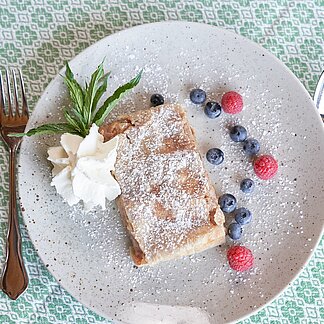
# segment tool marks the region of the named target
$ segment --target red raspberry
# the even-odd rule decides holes
[[[278,164],[277,162],[272,156],[268,155],[264,155],[259,157],[254,161],[254,169],[255,173],[260,179],[265,180],[272,179],[270,178],[274,177],[278,170]]]
[[[231,91],[224,94],[221,101],[221,105],[224,112],[230,114],[236,114],[242,111],[243,107],[243,100],[241,95],[236,92],[232,91]]]
[[[250,250],[243,246],[233,246],[228,250],[227,255],[228,261],[230,266],[233,270],[241,272],[245,271],[249,269],[253,266],[254,258],[252,254],[251,250]]]

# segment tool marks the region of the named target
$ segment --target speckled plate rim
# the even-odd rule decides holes
[[[317,239],[314,243],[313,247],[310,250],[309,256],[308,257],[301,268],[299,270],[292,278],[288,284],[281,289],[283,290],[280,291],[270,299],[262,306],[259,307],[252,311],[248,314],[244,316],[243,316],[236,321],[232,321],[227,323],[229,324],[233,324],[239,322],[237,321],[242,321],[256,314],[264,308],[271,304],[274,301],[282,294],[283,294],[290,284],[296,280],[304,269],[308,264],[311,258],[313,257],[314,253],[318,246],[324,234],[324,229],[322,223],[322,229],[321,233]],[[295,77],[296,79],[296,76],[289,70]],[[324,130],[324,126],[323,125],[323,130]],[[304,88],[306,91],[308,93],[306,89]],[[315,104],[314,107],[316,109]],[[280,62],[284,65],[281,61]],[[297,80],[300,82],[298,79]]]
[[[298,86],[303,94],[309,98],[312,98],[301,82],[291,70],[273,54],[260,45],[247,38],[232,31],[214,25],[194,22],[180,21],[160,21],[162,22],[149,23],[135,26],[113,33],[94,43],[85,49],[69,61],[72,63],[76,61],[81,57],[92,51],[92,49],[102,43],[105,43],[108,38],[112,37],[118,37],[118,34],[135,30],[140,30],[144,28],[150,28],[150,26],[162,26],[166,24],[178,24],[191,26],[200,25],[207,25],[212,28],[220,30],[220,31],[234,35],[245,42],[249,48],[255,48],[259,51],[272,58],[278,65],[282,69],[291,76],[291,82],[293,79]],[[321,233],[309,246],[309,254],[302,266],[285,286],[275,295],[262,305],[254,309],[247,314],[234,321],[228,322],[229,323],[234,323],[246,319],[255,314],[278,298],[292,282],[296,280],[304,268],[308,263],[312,257],[324,233],[323,223]],[[55,82],[56,77],[55,76],[47,86],[38,100],[33,111],[37,108],[42,97],[45,92],[49,92]],[[318,125],[323,125],[322,121],[313,101],[311,100],[310,106],[312,106],[314,111],[314,118]],[[66,290],[78,301],[85,306],[89,308],[87,304],[80,300],[61,283],[58,283]],[[105,318],[108,316],[95,308],[94,311]],[[47,269],[55,279],[57,282],[56,274],[51,269]],[[61,74],[65,71],[64,66],[57,74]],[[39,252],[36,252],[44,264],[44,261]],[[113,319],[114,323],[126,324]],[[324,127],[322,127],[322,136],[324,140]],[[22,210],[21,212],[25,223],[25,219],[24,213]],[[30,122],[27,127],[27,130],[30,126]],[[19,173],[18,175],[18,183],[19,181]]]

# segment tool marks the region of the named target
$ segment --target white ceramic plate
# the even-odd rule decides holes
[[[128,253],[128,241],[114,204],[109,204],[106,212],[99,210],[91,214],[83,214],[81,207],[69,208],[50,186],[50,164],[46,161],[48,147],[58,143],[58,137],[34,137],[25,139],[21,148],[19,180],[21,200],[25,210],[23,214],[31,238],[40,256],[58,281],[75,297],[91,309],[109,318],[137,323],[155,323],[163,317],[172,323],[181,318],[189,323],[203,322],[203,314],[208,315],[211,324],[233,321],[248,315],[272,299],[290,283],[310,256],[321,233],[324,196],[324,141],[322,124],[309,95],[294,75],[273,56],[257,45],[233,33],[208,25],[179,22],[168,22],[139,26],[110,36],[91,46],[70,62],[79,80],[86,80],[105,56],[105,68],[112,72],[108,93],[132,77],[143,67],[144,71],[141,83],[117,108],[113,115],[149,107],[150,94],[163,93],[167,102],[179,102],[186,108],[191,125],[195,128],[202,155],[211,147],[219,147],[225,152],[225,162],[217,167],[206,166],[215,184],[218,194],[228,192],[236,196],[240,205],[252,209],[254,221],[245,227],[242,244],[252,249],[255,257],[255,268],[241,275],[229,269],[226,259],[226,249],[234,243],[229,241],[222,246],[194,256],[139,269],[133,266]],[[227,126],[236,123],[243,124],[251,135],[260,141],[263,153],[273,154],[278,160],[280,167],[277,176],[271,181],[258,181],[253,173],[251,162],[243,153],[241,145],[230,142]],[[206,90],[209,99],[219,100],[225,91],[237,90],[244,96],[245,110],[234,117],[224,114],[217,120],[207,119],[201,107],[192,105],[187,98],[192,87],[200,87]],[[47,88],[35,108],[29,126],[59,119],[60,111],[69,101],[61,76],[57,76]],[[245,195],[239,191],[239,181],[250,176],[258,183],[254,195]]]

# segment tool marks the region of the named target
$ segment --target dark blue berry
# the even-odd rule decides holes
[[[214,165],[218,165],[222,163],[224,160],[224,154],[220,149],[216,148],[212,148],[208,150],[206,154],[207,161]]]
[[[229,237],[233,240],[239,240],[241,238],[242,234],[242,229],[241,225],[240,225],[236,223],[231,223],[228,228],[228,233]]]
[[[255,185],[253,180],[248,178],[247,179],[243,179],[240,184],[240,188],[242,192],[247,193],[252,193],[254,189]]]
[[[160,94],[154,94],[152,95],[150,100],[153,107],[154,107],[164,104],[164,99],[162,95]]]
[[[224,194],[219,198],[218,202],[222,211],[225,213],[229,213],[233,212],[236,208],[237,204],[236,199],[233,195],[229,194]]]
[[[234,214],[235,220],[238,224],[243,225],[245,225],[251,222],[252,218],[252,213],[247,209],[243,207],[236,209]]]
[[[247,131],[243,126],[237,125],[230,130],[230,138],[235,142],[242,142],[246,140],[247,136]]]
[[[211,101],[209,102],[207,102],[204,109],[205,114],[210,118],[214,119],[220,116],[220,115],[222,111],[220,104],[216,103],[218,102]]]
[[[195,104],[201,104],[205,102],[206,98],[206,94],[204,90],[200,89],[192,89],[190,93],[190,100]]]
[[[243,149],[246,154],[250,155],[254,155],[258,153],[260,149],[260,145],[259,143],[256,139],[250,138],[246,140],[245,140],[243,145]]]

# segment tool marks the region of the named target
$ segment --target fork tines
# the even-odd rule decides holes
[[[11,69],[10,72],[6,68],[4,72],[4,78],[0,70],[0,109],[3,114],[9,117],[19,116],[28,116],[28,108],[25,93],[24,85],[21,70],[19,69]],[[19,105],[19,98],[21,102],[21,105]],[[19,89],[21,96],[18,95]],[[11,88],[14,88],[12,93]],[[18,107],[21,106],[21,109]]]

